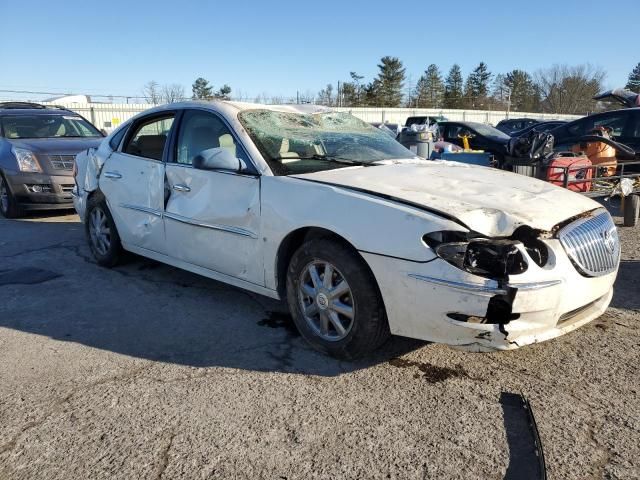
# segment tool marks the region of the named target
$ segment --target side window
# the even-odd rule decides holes
[[[235,156],[243,160],[249,166],[248,159],[242,148],[237,145],[233,136],[230,131],[220,118],[214,114],[198,110],[187,110],[183,116],[178,136],[176,156],[175,160],[178,164],[191,165],[195,157],[203,151],[214,148],[226,148]]]
[[[606,128],[611,130],[611,134],[615,137],[620,137],[622,133],[628,118],[627,114],[619,113],[621,114],[611,115],[599,118],[593,122],[593,128],[602,127]]]
[[[158,117],[139,123],[134,127],[134,131],[123,148],[123,152],[140,157],[158,160],[162,160],[164,148],[174,119],[173,115],[170,116]]]
[[[458,125],[450,125],[447,129],[447,133],[446,135],[448,139],[458,139],[458,137],[462,132],[464,130],[462,126]]]
[[[627,115],[623,113],[617,113],[602,115],[595,117],[588,117],[567,128],[568,131],[571,136],[580,136],[589,134],[594,128],[603,127],[611,130],[612,135],[615,137],[621,136],[627,120]]]
[[[112,150],[116,151],[121,142],[124,136],[127,131],[126,127],[120,129],[120,131],[116,132],[112,137],[109,142],[109,144]]]

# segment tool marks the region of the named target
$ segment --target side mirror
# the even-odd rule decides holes
[[[100,128],[100,133],[101,133],[103,137],[107,137],[109,135],[107,131],[103,128],[101,130]]]
[[[223,170],[239,172],[246,168],[245,163],[240,159],[234,156],[229,149],[220,147],[203,150],[193,159],[193,168],[203,170]]]

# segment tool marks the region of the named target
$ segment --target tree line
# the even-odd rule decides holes
[[[142,93],[147,102],[154,105],[183,101],[188,99],[184,87],[179,84],[169,84],[161,85],[157,82],[152,80],[148,82],[143,86]],[[225,84],[216,91],[211,83],[202,77],[198,77],[192,85],[192,94],[190,98],[193,100],[212,100],[216,99],[223,100],[227,100],[231,99],[231,87]]]
[[[404,107],[419,108],[499,110],[530,112],[545,112],[563,114],[585,114],[602,107],[591,98],[602,91],[606,75],[602,69],[588,64],[572,65],[556,65],[530,73],[520,69],[494,74],[485,62],[480,62],[465,78],[460,65],[455,64],[444,74],[436,64],[429,64],[414,85],[408,85],[405,66],[398,57],[385,56],[379,61],[377,77],[366,83],[363,76],[351,71],[347,81],[339,82],[336,89],[331,83],[314,95],[308,91],[294,98],[274,97],[264,93],[252,99],[255,103],[314,103],[329,106],[360,107]],[[143,97],[151,104],[169,103],[186,100],[187,95],[183,86],[178,84],[160,85],[153,80],[143,86]],[[205,78],[200,77],[193,81],[191,99],[196,100],[231,99],[232,88],[226,84],[217,89]],[[640,93],[640,62],[630,72],[625,88]]]
[[[557,65],[531,73],[520,69],[494,74],[485,62],[481,62],[464,78],[460,65],[454,64],[445,75],[436,64],[430,64],[421,75],[415,85],[407,85],[406,70],[399,58],[386,56],[378,63],[378,76],[369,83],[363,82],[364,77],[351,71],[349,81],[341,82],[336,90],[331,83],[317,93],[316,103],[331,106],[360,107],[399,107],[461,109],[504,110],[531,112],[547,112],[563,114],[584,114],[595,110],[599,107],[592,97],[602,91],[606,75],[602,69],[588,64],[574,65]],[[626,88],[640,92],[640,62],[630,74]]]

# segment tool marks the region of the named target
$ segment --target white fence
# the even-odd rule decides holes
[[[572,120],[581,117],[576,115],[566,115],[520,112],[510,112],[509,116],[505,111],[464,110],[442,109],[423,109],[401,108],[358,108],[342,107],[335,110],[346,111],[367,122],[378,122],[399,123],[403,124],[409,116],[419,116],[423,115],[436,116],[443,116],[452,121],[470,121],[488,124],[495,125],[500,121],[507,118],[531,118],[541,120],[549,120],[553,119],[568,120]]]
[[[507,113],[503,111],[465,110],[431,109],[393,108],[345,107],[336,108],[336,110],[349,112],[361,119],[368,122],[404,123],[409,116],[426,115],[443,116],[450,120],[465,121],[472,121],[494,125],[507,117]],[[116,104],[88,103],[65,105],[69,109],[78,113],[88,119],[99,128],[109,131],[115,128],[121,123],[153,106],[149,104]],[[566,115],[520,112],[511,112],[509,117],[514,118],[555,119],[571,120],[580,117],[575,115]]]

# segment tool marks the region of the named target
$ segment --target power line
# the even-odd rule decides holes
[[[39,95],[62,95],[66,96],[77,95],[81,95],[76,93],[70,92],[61,92],[63,91],[56,92],[40,91],[20,90],[0,89],[0,93],[28,94]],[[103,94],[90,94],[89,96],[95,97],[106,98],[116,98],[135,99],[139,98],[144,99],[148,99],[148,97],[141,95],[125,95]]]

